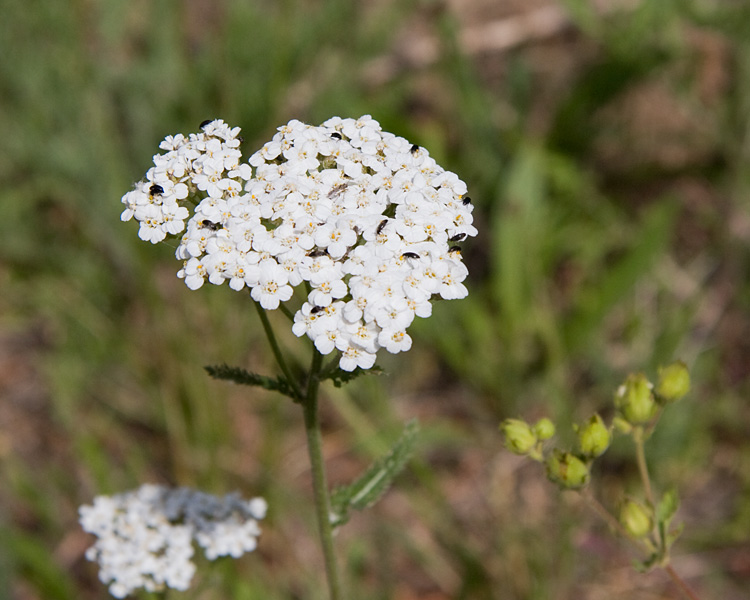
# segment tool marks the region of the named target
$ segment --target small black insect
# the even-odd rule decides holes
[[[325,310],[325,307],[319,306],[315,306],[310,310],[310,314],[312,315],[317,314]]]
[[[449,238],[449,242],[459,242],[463,240],[466,236],[466,233],[459,233]]]
[[[465,205],[471,204],[471,198],[468,196],[464,196],[462,199],[462,203]]]
[[[458,246],[453,246],[448,249],[449,254],[457,253],[460,254],[461,252],[461,248]]]
[[[380,235],[384,229],[388,222],[388,219],[383,219],[379,224],[376,229],[376,235]]]
[[[149,189],[149,192],[151,196],[163,194],[164,190],[163,187],[157,184],[152,184]]]
[[[241,136],[237,136],[236,138],[240,143],[244,143],[244,138]]]
[[[199,126],[200,129],[203,129],[214,120],[210,119],[207,119],[203,121],[202,121]]]
[[[330,136],[332,138],[340,140],[342,139],[342,135],[341,134],[337,132],[333,132]]]
[[[328,255],[328,252],[326,248],[321,248],[323,249],[316,249],[311,251],[307,253],[307,256],[315,258],[324,256]]]
[[[341,195],[345,191],[349,184],[347,183],[342,183],[342,184],[335,185],[327,195],[328,199],[334,199]]]
[[[216,231],[222,228],[222,226],[220,223],[216,223],[211,221],[207,219],[201,221],[201,227],[207,229],[214,231]]]
[[[413,144],[410,149],[410,153],[413,154],[417,154],[415,153],[419,150],[419,146],[415,144]]]
[[[406,252],[402,254],[402,258],[415,259],[420,259],[419,255],[413,252]]]

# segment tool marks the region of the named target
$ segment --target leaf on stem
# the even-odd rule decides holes
[[[209,366],[203,367],[212,378],[231,381],[239,385],[258,386],[270,391],[276,391],[293,399],[297,400],[292,387],[285,377],[281,376],[274,378],[253,373],[238,367],[232,367],[225,364],[216,366]]]
[[[396,476],[403,470],[414,451],[419,430],[418,420],[414,419],[407,423],[402,433],[391,449],[388,454],[375,461],[363,474],[350,484],[333,489],[331,500],[331,522],[334,527],[342,525],[348,521],[350,509],[362,510],[374,504],[388,490]]]
[[[369,369],[364,369],[358,368],[351,372],[343,370],[335,366],[324,370],[320,377],[320,381],[331,380],[334,386],[338,388],[362,375],[369,374],[382,374],[383,372],[382,368],[375,366]]]
[[[634,560],[632,564],[635,570],[640,573],[645,573],[649,571],[655,567],[658,563],[660,558],[660,554],[655,552],[646,559],[642,561]]]
[[[674,516],[679,506],[679,498],[675,489],[672,489],[664,493],[656,508],[656,513],[657,521],[667,526]]]

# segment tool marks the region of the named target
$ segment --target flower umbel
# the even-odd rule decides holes
[[[138,588],[144,588],[148,591],[158,591],[168,587],[180,590],[187,590],[196,569],[191,559],[194,553],[193,540],[201,547],[209,561],[228,554],[236,558],[255,549],[260,530],[256,521],[265,517],[267,506],[262,497],[244,501],[237,493],[219,497],[186,488],[171,488],[146,484],[137,490],[113,496],[97,496],[92,506],[82,506],[79,510],[81,524],[84,530],[97,536],[97,542],[85,552],[88,559],[99,563],[101,581],[109,586],[110,593],[117,598],[123,598]]]
[[[308,288],[307,299],[295,314],[294,334],[309,336],[320,353],[341,352],[341,369],[371,368],[380,347],[394,354],[411,348],[411,339],[405,331],[415,318],[431,315],[431,298],[456,299],[468,295],[463,282],[468,273],[456,243],[476,234],[466,185],[453,173],[440,168],[426,150],[383,130],[377,122],[367,115],[355,120],[335,117],[316,127],[292,120],[245,163],[241,162],[239,131],[218,120],[205,124],[200,134],[167,136],[145,178],[123,197],[123,220],[136,219],[140,224],[139,237],[152,243],[183,233],[175,256],[185,264],[178,274],[192,290],[207,282],[218,285],[227,281],[233,290],[250,289],[252,298],[270,311],[291,298],[294,288],[304,283]]]

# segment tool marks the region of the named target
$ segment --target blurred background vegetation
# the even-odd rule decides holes
[[[421,145],[469,184],[480,235],[463,249],[470,270],[468,299],[435,305],[434,316],[412,326],[412,351],[379,359],[389,375],[361,379],[344,390],[328,388],[323,408],[326,454],[332,483],[347,481],[395,438],[404,419],[418,416],[425,431],[417,458],[383,502],[345,527],[337,541],[352,599],[677,599],[677,593],[662,572],[637,577],[629,564],[634,555],[572,496],[558,493],[541,472],[504,450],[496,427],[502,418],[551,416],[561,427],[609,408],[614,389],[632,369],[654,376],[657,365],[682,357],[695,381],[691,396],[669,411],[648,446],[655,480],[679,488],[686,531],[675,547],[675,567],[703,598],[746,599],[750,592],[750,3],[745,0],[314,0],[3,1],[0,22],[0,180],[0,463],[0,597],[14,600],[107,598],[83,552],[93,540],[77,527],[77,507],[99,494],[129,490],[147,481],[264,495],[271,504],[258,551],[238,561],[202,564],[192,590],[173,598],[325,599],[300,411],[282,398],[209,380],[201,366],[226,362],[270,374],[275,370],[248,296],[217,288],[190,292],[175,276],[174,244],[144,245],[133,223],[121,224],[119,199],[146,170],[164,135],[195,131],[202,120],[215,117],[242,127],[246,157],[292,117],[316,124],[331,116],[371,114],[388,130]],[[625,444],[614,445],[595,474],[605,505],[635,487],[636,474]],[[288,331],[283,341],[300,348]]]

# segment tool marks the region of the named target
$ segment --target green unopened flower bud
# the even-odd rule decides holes
[[[620,522],[625,528],[634,538],[639,539],[647,536],[653,530],[653,521],[652,512],[649,508],[638,502],[631,499],[627,499],[621,508],[620,517]]]
[[[537,443],[537,437],[527,422],[517,419],[507,419],[501,423],[500,428],[505,436],[505,445],[511,452],[521,455],[526,455],[534,449]]]
[[[615,396],[615,404],[619,410],[622,417],[628,422],[633,425],[646,423],[654,417],[658,408],[652,390],[653,386],[644,375],[639,373],[629,375],[625,382],[618,389]]]
[[[690,389],[690,378],[688,370],[685,364],[681,360],[659,369],[659,378],[655,392],[660,399],[668,403],[676,401],[686,395]]]
[[[611,443],[611,434],[610,430],[604,423],[602,419],[598,414],[594,414],[589,420],[577,428],[578,442],[581,453],[586,457],[591,458],[595,458],[604,453]]]
[[[552,455],[549,456],[545,462],[547,474],[548,478],[562,487],[570,489],[577,489],[581,488],[587,484],[589,479],[589,469],[586,463],[571,453],[555,449]]]
[[[555,433],[555,426],[553,422],[548,418],[542,418],[535,423],[532,429],[539,441],[540,440],[546,440],[551,438]]]

